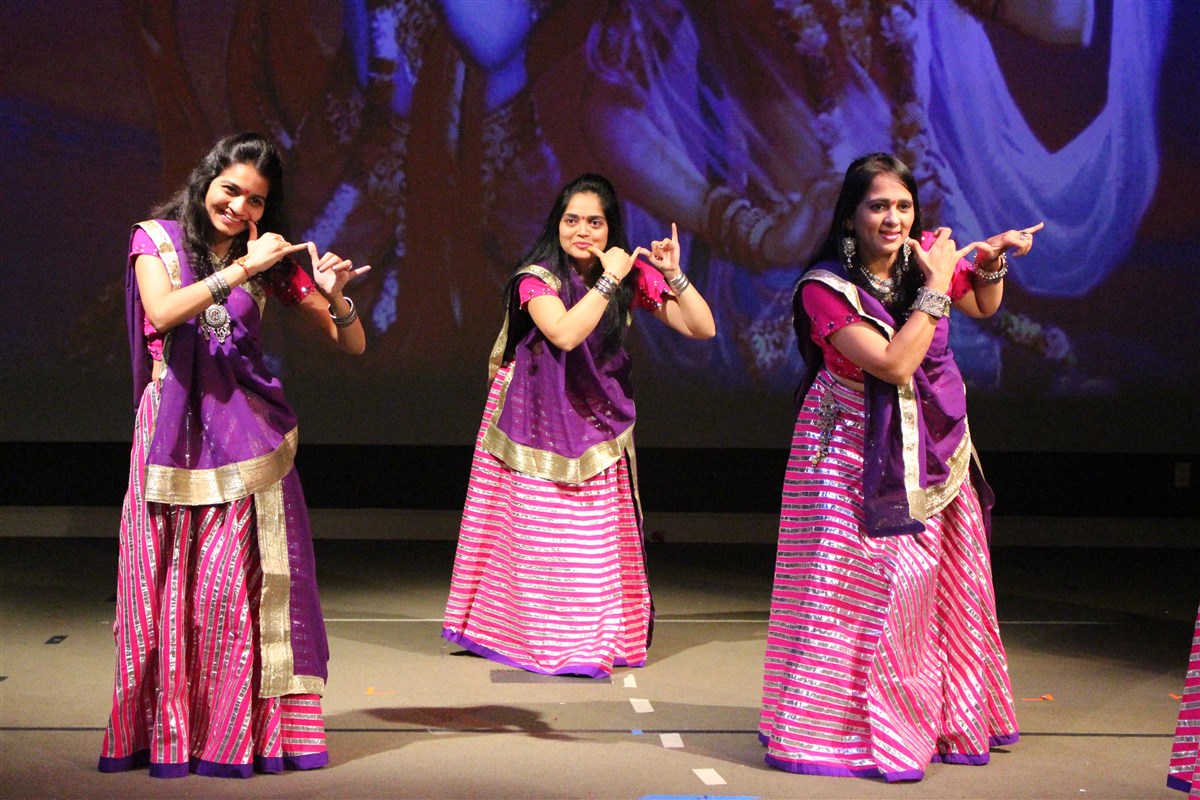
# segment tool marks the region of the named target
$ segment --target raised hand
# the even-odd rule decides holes
[[[670,239],[656,240],[651,243],[648,260],[655,268],[667,278],[672,278],[681,271],[681,258],[676,224],[673,222],[671,226],[671,235]]]
[[[260,239],[258,235],[257,226],[253,220],[248,220],[249,237],[247,243],[247,253],[242,262],[249,275],[256,275],[270,268],[287,255],[305,249],[310,243],[292,244],[277,233],[267,233]]]
[[[327,252],[321,257],[314,242],[306,242],[303,246],[307,248],[312,262],[314,281],[321,292],[328,297],[339,294],[345,285],[355,277],[366,273],[372,268],[368,265],[356,268],[350,260],[344,259],[332,252]]]
[[[623,280],[629,273],[638,255],[649,255],[647,249],[640,247],[636,248],[631,254],[618,247],[613,247],[606,251],[601,251],[594,245],[590,245],[586,250],[592,255],[599,259],[604,271],[619,281]]]
[[[1040,222],[1035,225],[1017,230],[1011,230],[989,237],[986,241],[979,243],[976,264],[989,264],[999,258],[1000,255],[1011,249],[1014,257],[1024,256],[1030,251],[1033,245],[1033,235],[1044,227],[1044,222]]]
[[[951,229],[944,227],[936,229],[934,238],[926,250],[915,240],[909,237],[908,242],[917,263],[925,277],[925,285],[931,289],[944,293],[948,292],[953,274],[958,261],[971,251],[980,247],[984,243],[974,242],[960,249],[951,237]]]

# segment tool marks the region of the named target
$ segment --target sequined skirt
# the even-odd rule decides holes
[[[1198,614],[1193,639],[1168,772],[1168,786],[1189,793],[1192,798],[1200,798],[1200,611]]]
[[[114,634],[117,657],[112,707],[99,762],[101,772],[116,772],[147,766],[153,777],[181,777],[191,773],[224,777],[249,777],[254,773],[316,768],[328,763],[320,697],[311,694],[259,699],[258,612],[263,577],[258,554],[253,497],[218,506],[185,507],[145,502],[142,490],[146,459],[158,405],[157,386],[152,383],[145,391],[136,418],[128,490],[122,511]]]
[[[929,521],[923,534],[871,539],[864,534],[862,474],[865,421],[863,394],[838,384],[824,371],[811,389],[798,416],[784,484],[778,552],[769,623],[760,732],[770,765],[792,772],[836,776],[881,777],[888,781],[921,779],[929,762],[986,764],[991,746],[1015,742],[1018,736],[1004,650],[1000,640],[986,537],[977,497],[967,481],[948,507]]]
[[[630,471],[624,458],[578,486],[562,484],[516,472],[481,447],[482,433],[496,408],[499,387],[505,375],[502,370],[493,382],[474,456],[445,615],[443,637],[494,661],[545,674],[572,674],[600,677],[610,674],[614,666],[641,666],[645,661],[651,625],[651,600],[647,582],[640,524],[635,509]]]

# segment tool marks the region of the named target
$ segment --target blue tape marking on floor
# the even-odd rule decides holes
[[[643,735],[643,731],[640,729],[632,729],[631,732],[634,735]]]

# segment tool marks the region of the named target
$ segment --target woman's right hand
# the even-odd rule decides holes
[[[606,251],[599,250],[595,245],[590,245],[587,251],[599,260],[604,272],[609,274],[619,282],[623,280],[630,272],[636,259],[639,254],[648,254],[647,250],[642,247],[635,248],[632,254],[628,253],[620,247],[613,247]]]
[[[965,248],[958,249],[951,235],[951,228],[941,227],[934,231],[934,237],[927,250],[916,240],[909,238],[907,242],[918,265],[925,277],[925,286],[932,290],[948,294],[955,267],[960,259],[978,246],[979,242],[973,242]]]
[[[256,223],[252,220],[248,222],[249,235],[247,243],[247,253],[242,262],[250,276],[256,275],[272,267],[284,257],[292,253],[306,249],[310,243],[292,244],[278,234],[270,232],[259,239]]]

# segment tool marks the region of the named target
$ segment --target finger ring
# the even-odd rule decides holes
[[[1022,239],[1026,239],[1030,238],[1031,234],[1027,231],[1023,231],[1019,234]]]

